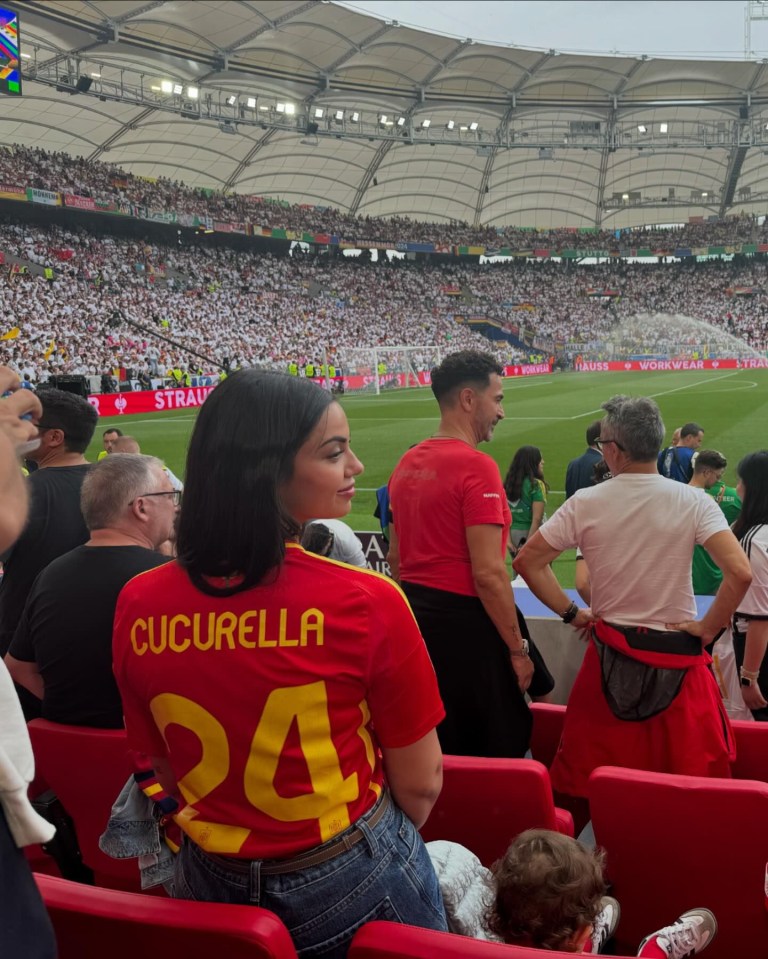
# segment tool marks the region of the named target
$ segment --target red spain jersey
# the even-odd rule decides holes
[[[444,716],[433,668],[409,605],[396,585],[384,576],[310,554],[292,543],[275,581],[222,599],[199,592],[175,562],[134,578],[122,589],[116,609],[113,644],[114,670],[123,701],[130,748],[154,756],[167,756],[186,804],[175,817],[179,826],[208,852],[250,859],[285,858],[331,839],[369,811],[381,791],[383,778],[380,748],[410,746],[436,726]]]
[[[391,508],[400,551],[400,577],[403,581],[464,595],[476,596],[465,527],[488,524],[501,526],[501,556],[505,555],[511,517],[498,466],[492,458],[459,439],[428,439],[405,453],[392,474],[389,485]]]

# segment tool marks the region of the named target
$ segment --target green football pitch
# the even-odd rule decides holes
[[[611,373],[566,373],[505,380],[505,420],[498,425],[492,442],[480,447],[496,459],[503,475],[517,447],[533,444],[541,449],[545,465],[544,474],[550,486],[547,511],[550,515],[563,500],[565,468],[569,460],[585,451],[585,427],[601,414],[600,404],[615,393],[652,396],[660,406],[669,438],[674,428],[690,420],[700,423],[705,430],[704,447],[718,449],[729,459],[725,482],[735,486],[735,467],[741,456],[752,450],[768,446],[768,370]],[[355,530],[378,529],[374,514],[375,488],[385,482],[401,454],[410,446],[433,433],[438,422],[437,407],[429,389],[413,389],[374,395],[349,396],[341,398],[350,421],[353,447],[365,466],[365,472],[358,480],[358,489],[348,521]],[[112,424],[137,437],[143,452],[161,457],[176,474],[183,478],[186,447],[196,414],[181,409],[148,415],[101,418],[88,457],[93,460],[101,447],[101,433]],[[564,554],[556,564],[557,576],[565,586],[573,585],[573,554]]]

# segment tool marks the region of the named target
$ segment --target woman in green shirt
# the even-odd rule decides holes
[[[532,536],[541,525],[545,517],[546,494],[549,488],[543,476],[543,461],[540,449],[533,446],[523,446],[516,451],[509,467],[504,483],[506,493],[512,515],[509,543],[510,553],[514,556],[519,548]]]

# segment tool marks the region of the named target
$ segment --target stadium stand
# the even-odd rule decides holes
[[[569,812],[555,807],[547,770],[535,760],[494,759],[458,756],[444,756],[443,788],[428,820],[421,831],[424,841],[445,840],[458,843],[473,851],[483,864],[489,866],[504,854],[512,839],[528,828],[545,828],[573,836],[573,821]]]
[[[100,959],[107,954],[113,959],[132,959],[149,951],[161,955],[184,955],[185,959],[208,959],[216,954],[231,959],[296,959],[296,952],[286,928],[273,913],[257,907],[228,905],[155,898],[122,891],[89,886],[55,877],[37,875],[36,880],[53,923],[59,949],[59,959]]]

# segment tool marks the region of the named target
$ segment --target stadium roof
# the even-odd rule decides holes
[[[3,100],[0,142],[25,144],[111,162],[146,178],[163,176],[200,186],[338,208],[366,217],[405,215],[417,219],[528,226],[614,227],[673,222],[743,210],[762,214],[768,206],[768,63],[572,55],[477,43],[411,29],[318,0],[44,0],[19,0],[24,74],[24,97]],[[80,76],[92,82],[88,92],[75,90]]]

